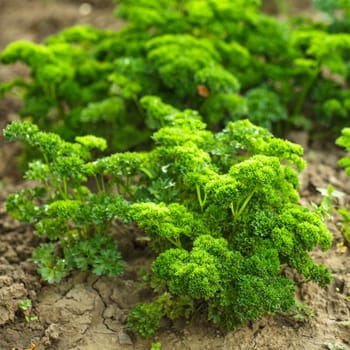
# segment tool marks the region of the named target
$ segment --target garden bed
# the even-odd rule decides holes
[[[327,253],[315,251],[312,256],[317,263],[322,262],[333,271],[333,280],[330,285],[323,289],[312,283],[299,285],[296,296],[308,307],[298,314],[269,316],[233,331],[227,332],[217,329],[202,318],[190,324],[180,321],[163,323],[155,339],[145,340],[127,330],[128,312],[138,303],[146,301],[152,292],[143,281],[141,272],[152,260],[152,253],[136,239],[141,234],[135,226],[118,223],[112,225],[113,234],[117,237],[122,256],[126,263],[126,272],[119,278],[100,277],[79,272],[74,273],[57,285],[52,285],[42,282],[31,259],[31,251],[40,241],[33,233],[33,227],[17,222],[6,215],[2,204],[0,210],[0,349],[63,350],[77,349],[84,350],[149,349],[152,342],[160,341],[162,350],[209,349],[275,350],[284,349],[313,350],[326,349],[350,349],[350,266],[349,249],[342,244],[341,221],[337,214],[327,223],[334,238],[331,249]],[[117,29],[119,25],[112,16],[113,5],[103,2],[96,2],[99,6],[92,4],[91,13],[82,10],[82,2],[30,0],[15,0],[0,3],[0,49],[10,42],[22,38],[39,42],[49,34],[76,23],[91,23],[99,27]],[[339,199],[339,207],[350,202],[350,181],[336,162],[345,154],[331,144],[321,149],[305,149],[305,158],[308,162],[308,168],[302,173],[301,201],[307,207],[312,202],[320,203],[321,196],[316,188],[326,188],[330,183],[336,190],[344,192],[345,196]],[[19,152],[18,146],[5,144],[1,139],[0,190],[0,202],[3,203],[7,195],[24,186],[16,162],[16,156]],[[9,121],[15,119],[19,103],[7,97],[0,102],[0,123],[1,129]],[[27,71],[21,66],[7,67],[0,66],[0,82]],[[30,300],[33,305],[20,308],[18,302]]]

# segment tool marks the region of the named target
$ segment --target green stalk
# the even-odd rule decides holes
[[[250,200],[254,194],[255,192],[255,190],[253,190],[245,200],[239,210],[237,214],[238,216],[239,217],[245,209]]]
[[[106,193],[107,193],[104,180],[103,175],[100,175],[101,187],[103,192]]]
[[[233,207],[233,202],[231,202],[230,205],[231,212],[234,218],[235,216],[236,218],[236,212],[234,208]]]
[[[94,178],[96,186],[98,193],[101,193],[101,188],[99,180],[96,174],[94,174]]]
[[[196,184],[196,190],[198,201],[202,212],[204,207],[204,206],[206,202],[207,195],[205,192],[203,200],[202,198],[201,191],[199,186],[200,185]]]
[[[58,179],[53,176],[52,175],[52,179],[54,186],[58,191],[60,195],[63,199],[67,199],[66,193],[65,192],[62,188],[62,186],[58,180]]]
[[[246,198],[243,203],[238,210],[238,208],[235,209],[233,206],[233,202],[230,203],[230,207],[233,217],[236,219],[241,215],[247,206],[250,200],[254,194],[255,192],[255,190],[253,190]]]
[[[63,190],[65,197],[66,200],[69,196],[68,195],[68,186],[67,179],[65,176],[63,179]]]
[[[130,196],[132,196],[132,193],[129,187],[125,185],[121,180],[120,182],[116,182],[117,188],[119,189],[118,192],[120,194],[126,194]]]
[[[53,185],[52,187],[56,188],[60,195],[63,199],[67,199],[66,193],[63,191],[60,183],[58,179],[54,176],[52,172],[51,173],[50,165],[49,161],[46,155],[46,154],[43,153],[44,160],[50,171],[52,181]],[[49,183],[47,181],[48,187],[49,185]],[[47,188],[49,189],[49,187]]]
[[[303,87],[298,97],[293,113],[294,116],[300,115],[303,106],[305,102],[305,100],[313,84],[318,76],[320,72],[321,64],[322,63],[318,62],[315,71],[303,86]]]
[[[181,250],[182,246],[180,239],[178,237],[176,240],[169,237],[167,237],[167,240],[177,248],[180,248]]]

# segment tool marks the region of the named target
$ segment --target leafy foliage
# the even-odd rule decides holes
[[[234,97],[233,82],[228,85],[223,83],[217,69],[214,76],[222,89],[214,89],[205,81],[198,81],[199,95],[205,100],[199,105],[194,104],[190,106],[199,109],[210,127],[247,116],[258,125],[271,128],[281,133],[283,127],[297,126],[309,130],[320,131],[332,125],[335,133],[345,124],[349,108],[349,91],[347,87],[349,72],[347,63],[349,56],[349,34],[345,27],[335,25],[335,15],[329,24],[316,22],[309,19],[292,19],[291,24],[286,21],[282,22],[260,13],[258,1],[225,1],[213,0],[205,2],[187,1],[169,1],[163,9],[156,1],[144,2],[123,0],[117,13],[129,21],[131,29],[150,30],[156,38],[149,41],[158,43],[157,51],[164,52],[160,66],[175,67],[178,61],[171,57],[175,39],[185,38],[189,35],[199,43],[204,41],[212,46],[199,56],[207,57],[206,67],[212,65],[213,58],[238,81],[240,88],[239,94],[245,97],[238,102],[238,98]],[[343,10],[343,19],[345,24],[349,7],[347,1],[332,1],[328,9],[335,13],[337,9]],[[194,54],[191,67],[180,67],[182,72],[193,68],[197,73],[192,76],[198,76],[200,70]],[[139,18],[142,12],[147,13],[151,12],[153,16],[146,20]],[[187,96],[193,96],[193,81],[187,81],[186,87],[192,87]],[[187,49],[183,39],[181,54],[185,55]],[[215,113],[226,119],[214,120]],[[320,7],[328,1],[316,1]]]
[[[148,97],[142,101],[153,116],[159,113],[159,118],[168,123],[152,136],[157,144],[147,155],[146,166],[147,184],[138,202],[131,205],[130,216],[151,238],[151,245],[159,254],[152,265],[153,284],[162,294],[151,303],[139,305],[130,315],[129,326],[145,336],[151,337],[158,327],[162,316],[169,316],[162,308],[162,295],[171,295],[170,302],[176,307],[179,297],[187,297],[194,302],[179,315],[189,317],[185,310],[191,314],[196,307],[206,305],[208,319],[230,330],[248,320],[255,320],[265,314],[271,314],[281,311],[290,311],[294,305],[294,282],[284,275],[282,266],[293,268],[306,278],[325,286],[330,280],[330,271],[323,266],[314,263],[308,253],[318,246],[325,251],[329,248],[332,239],[319,212],[312,212],[298,204],[298,179],[296,169],[302,170],[305,164],[302,158],[302,148],[285,140],[275,138],[265,129],[255,126],[246,120],[229,123],[223,131],[215,134],[206,131],[199,115],[191,111],[177,112],[165,106],[156,98]],[[168,184],[159,189],[159,183]]]
[[[10,123],[3,133],[9,141],[20,140],[36,151],[37,157],[29,163],[24,177],[35,184],[9,196],[6,205],[7,212],[19,220],[33,224],[37,234],[46,241],[34,251],[33,257],[43,278],[50,282],[58,282],[74,268],[99,274],[117,275],[122,272],[121,256],[108,230],[114,219],[136,222],[149,237],[151,246],[158,256],[152,264],[152,284],[157,294],[151,302],[139,305],[129,315],[129,326],[145,337],[153,337],[163,318],[193,317],[200,308],[212,322],[230,329],[266,314],[291,311],[295,306],[295,284],[284,269],[293,269],[307,280],[325,286],[331,279],[330,271],[323,265],[314,263],[309,254],[316,246],[326,251],[333,240],[325,225],[322,210],[311,211],[298,203],[298,174],[305,166],[302,147],[273,136],[265,127],[282,133],[295,126],[308,130],[335,132],[345,124],[350,107],[350,94],[348,89],[350,40],[345,16],[341,22],[333,15],[338,7],[347,9],[345,1],[331,6],[320,0],[318,5],[329,12],[331,20],[321,24],[305,18],[281,21],[260,13],[259,0],[147,0],[121,0],[116,15],[128,21],[124,28],[115,32],[83,26],[69,28],[49,38],[42,44],[14,42],[0,54],[0,61],[5,64],[24,62],[30,69],[30,79],[17,79],[0,85],[0,94],[19,90],[23,100],[21,114],[27,121]],[[124,152],[105,156],[108,143],[115,150]],[[347,147],[347,129],[338,144]],[[147,152],[129,151],[148,147],[152,139],[153,147]],[[343,159],[340,164],[350,168],[349,160]]]
[[[330,31],[335,32],[341,31],[346,32],[349,28],[350,23],[349,22],[350,6],[350,2],[347,0],[313,0],[312,3],[315,8],[319,10],[324,12],[328,17],[327,19],[330,23]]]
[[[284,275],[282,265],[294,269],[306,278],[325,286],[330,280],[330,272],[322,265],[315,264],[308,253],[318,246],[325,250],[331,245],[331,236],[326,228],[320,211],[312,212],[298,204],[298,172],[304,168],[305,162],[302,158],[302,147],[274,137],[267,129],[255,126],[246,119],[228,123],[225,129],[215,134],[207,130],[200,115],[192,110],[181,111],[162,102],[159,97],[148,96],[141,100],[148,118],[159,130],[153,134],[154,146],[148,153],[124,152],[102,157],[97,154],[106,148],[106,140],[93,136],[79,136],[74,143],[63,141],[57,134],[40,131],[36,125],[29,122],[12,122],[3,132],[8,141],[20,140],[39,150],[41,158],[30,162],[24,177],[40,184],[9,196],[6,205],[7,212],[23,221],[33,223],[38,235],[46,237],[47,241],[35,250],[33,257],[43,278],[51,282],[57,282],[74,268],[101,274],[116,275],[122,271],[122,264],[114,241],[108,234],[109,225],[116,218],[137,223],[150,238],[150,245],[158,255],[152,265],[152,284],[158,294],[152,302],[137,306],[129,316],[129,326],[145,337],[152,337],[159,327],[162,318],[191,317],[200,305],[204,306],[209,320],[230,330],[248,320],[255,320],[265,314],[291,310],[294,305],[294,282]]]
[[[219,130],[229,122],[248,117],[254,123],[271,129],[281,135],[292,127],[337,133],[344,126],[350,107],[350,95],[348,87],[350,36],[346,28],[329,23],[320,23],[305,19],[295,19],[291,22],[278,20],[262,13],[256,0],[247,1],[237,0],[232,1],[212,0],[208,1],[178,0],[164,1],[140,1],[120,0],[116,15],[127,20],[127,24],[117,32],[82,26],[68,28],[38,44],[21,41],[10,44],[0,55],[0,61],[6,65],[21,61],[30,68],[30,80],[17,79],[0,85],[0,94],[20,90],[23,101],[21,115],[29,118],[43,130],[54,131],[66,140],[73,141],[76,134],[90,134],[93,129],[96,136],[106,138],[114,151],[144,147],[148,144],[154,125],[146,118],[138,101],[144,95],[156,95],[177,107],[199,110],[210,129]],[[332,2],[332,9],[323,1],[317,1],[318,5],[332,13],[339,7],[349,9],[345,1]]]
[[[33,257],[43,278],[51,282],[58,282],[74,268],[99,274],[118,275],[122,270],[120,255],[116,250],[116,243],[108,233],[111,222],[116,218],[137,223],[149,237],[151,246],[158,255],[152,264],[152,285],[158,294],[152,302],[138,305],[130,314],[129,326],[147,338],[153,336],[159,327],[162,318],[192,317],[200,307],[206,311],[208,319],[230,330],[248,320],[255,320],[263,315],[292,310],[294,303],[294,282],[283,273],[286,266],[323,286],[331,280],[330,271],[310,258],[309,254],[316,246],[326,251],[331,243],[331,235],[326,229],[321,211],[311,211],[298,204],[298,174],[305,166],[302,147],[285,140],[273,137],[269,131],[246,120],[231,122],[219,133],[208,131],[199,113],[189,109],[182,111],[164,103],[159,97],[148,96],[141,100],[148,118],[159,130],[153,134],[154,146],[150,151],[116,153],[106,157],[98,154],[106,148],[106,140],[93,136],[78,136],[73,143],[62,140],[57,134],[44,132],[30,122],[11,122],[4,131],[5,138],[12,141],[20,140],[37,149],[42,158],[31,161],[24,176],[37,184],[9,196],[6,205],[7,212],[20,220],[33,224],[38,235],[47,240],[35,250]]]
[[[6,202],[6,209],[9,214],[22,221],[34,224],[37,235],[45,237],[49,242],[43,244],[34,251],[33,256],[38,265],[38,269],[43,278],[50,282],[59,282],[67,273],[76,268],[86,271],[90,270],[97,274],[118,275],[123,271],[120,254],[116,249],[116,242],[107,235],[110,224],[116,218],[125,219],[128,208],[124,193],[118,188],[119,193],[114,193],[117,186],[123,183],[126,192],[130,190],[124,182],[123,177],[127,173],[131,176],[131,171],[128,167],[128,154],[123,154],[118,160],[118,155],[93,160],[93,152],[105,150],[106,146],[105,140],[92,136],[76,137],[76,143],[70,143],[62,140],[58,135],[41,131],[36,125],[29,122],[19,122],[15,121],[8,125],[4,132],[5,137],[11,141],[20,140],[35,148],[41,154],[41,159],[34,160],[30,163],[24,177],[35,182],[34,187],[24,189],[9,196]],[[86,186],[89,179],[94,179],[96,192]],[[114,173],[108,184],[103,176],[107,174],[111,175],[111,167],[115,167]],[[118,162],[124,162],[124,168],[118,171]]]
[[[348,207],[344,208],[340,208],[338,211],[341,215],[343,219],[343,223],[342,232],[344,239],[349,245],[350,241],[350,212]],[[350,128],[344,128],[341,134],[336,141],[336,144],[340,146],[345,148],[348,153],[350,150]],[[338,164],[343,167],[344,167],[347,175],[350,176],[350,156],[346,156],[339,160]]]

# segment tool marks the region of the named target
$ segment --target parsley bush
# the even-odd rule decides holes
[[[47,238],[48,243],[44,243],[34,251],[33,257],[44,280],[51,282],[58,282],[73,269],[77,268],[86,271],[92,271],[97,274],[119,275],[123,270],[120,254],[116,249],[116,243],[108,234],[109,227],[113,219],[124,218],[128,207],[123,195],[114,192],[114,188],[123,183],[125,191],[129,190],[128,185],[122,180],[123,176],[130,175],[128,165],[128,155],[124,154],[120,157],[92,159],[95,150],[103,151],[106,147],[105,140],[91,135],[82,137],[76,137],[76,143],[71,143],[64,141],[56,134],[43,132],[34,124],[30,122],[21,122],[15,121],[8,125],[4,132],[5,137],[11,141],[20,140],[36,149],[42,157],[30,162],[24,177],[36,184],[8,196],[6,203],[6,211],[19,220],[34,224],[36,234]],[[115,169],[112,177],[107,184],[103,176],[111,173],[111,168]],[[89,178],[93,179],[95,190],[86,186]],[[125,162],[123,169],[119,169],[118,162]]]
[[[144,147],[148,145],[152,131],[158,128],[143,112],[138,100],[144,95],[156,95],[178,108],[191,108],[199,111],[210,129],[219,130],[229,122],[248,117],[253,123],[270,129],[282,135],[290,129],[297,127],[314,131],[318,137],[320,132],[336,135],[345,124],[350,107],[350,95],[348,87],[350,36],[346,28],[346,15],[342,22],[332,15],[341,5],[347,12],[346,1],[330,7],[327,1],[315,1],[316,5],[330,12],[330,22],[317,22],[302,17],[283,21],[261,13],[259,0],[161,1],[119,0],[116,15],[127,21],[125,26],[117,32],[82,26],[68,28],[38,44],[20,41],[10,44],[0,55],[0,61],[7,65],[20,60],[30,68],[30,79],[19,79],[1,84],[0,95],[12,91],[19,91],[23,100],[21,115],[29,118],[43,130],[57,132],[64,140],[73,141],[76,134],[90,134],[93,129],[95,135],[106,139],[114,151]]]
[[[106,147],[106,140],[93,136],[77,136],[75,142],[64,141],[57,134],[40,131],[34,123],[14,121],[3,132],[9,141],[20,140],[37,149],[42,158],[30,162],[25,177],[36,184],[9,196],[6,203],[7,212],[23,222],[33,223],[37,234],[44,237],[47,241],[34,251],[33,257],[43,278],[51,282],[58,282],[74,268],[99,274],[117,275],[122,272],[122,263],[109,229],[113,219],[135,222],[150,237],[150,245],[157,255],[152,265],[152,284],[156,293],[153,301],[137,306],[129,315],[129,327],[147,337],[153,336],[159,327],[162,318],[193,317],[198,309],[205,312],[209,320],[227,329],[232,329],[249,320],[255,320],[264,315],[283,311],[288,312],[295,304],[295,282],[283,271],[289,267],[304,276],[305,281],[313,281],[324,287],[331,279],[330,270],[310,259],[309,252],[318,246],[325,251],[329,248],[332,238],[325,225],[320,210],[313,212],[298,203],[298,174],[305,166],[302,147],[285,140],[273,137],[269,131],[246,120],[231,122],[220,132],[209,131],[198,112],[188,109],[182,111],[164,103],[159,97],[147,96],[139,103],[145,108],[148,118],[161,127],[153,134],[154,146],[148,152],[125,152],[104,156],[99,155]]]
[[[319,212],[312,212],[299,204],[297,170],[301,171],[305,165],[301,146],[274,137],[265,129],[253,125],[247,120],[232,122],[221,132],[214,134],[206,130],[199,114],[191,110],[179,111],[164,105],[158,98],[146,97],[142,101],[152,116],[157,115],[166,125],[153,135],[155,146],[146,156],[147,184],[137,202],[131,205],[130,216],[142,228],[151,239],[151,245],[159,254],[152,265],[153,283],[159,293],[153,302],[139,305],[129,316],[129,326],[145,336],[152,336],[156,330],[162,317],[174,317],[169,311],[169,304],[181,312],[175,315],[188,317],[204,305],[209,320],[230,330],[248,320],[255,320],[263,315],[290,310],[294,305],[295,283],[282,272],[286,265],[304,276],[306,281],[315,281],[324,287],[330,280],[330,271],[321,264],[314,264],[308,253],[319,245],[324,251],[329,248],[332,239]]]
[[[345,208],[338,209],[338,213],[339,212],[343,218],[343,223],[342,232],[344,240],[350,245],[350,212],[348,204]],[[350,128],[347,127],[342,130],[341,135],[336,139],[336,144],[344,148],[348,153],[350,150]],[[350,176],[350,159],[349,155],[348,155],[339,160],[338,164],[343,167],[344,167],[347,175]]]

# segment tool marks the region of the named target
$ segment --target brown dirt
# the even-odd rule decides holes
[[[138,272],[149,263],[147,248],[140,254],[140,248],[134,245],[135,228],[116,224],[113,229],[121,241],[120,246],[126,265],[126,273],[120,278],[99,277],[76,272],[59,285],[47,285],[41,281],[30,258],[32,250],[40,241],[33,233],[32,227],[14,221],[5,214],[3,204],[0,209],[0,350],[20,349],[51,350],[119,350],[126,349],[145,350],[150,349],[151,341],[147,341],[129,332],[126,328],[127,314],[132,307],[150,297],[150,291],[143,283]],[[350,349],[350,263],[349,250],[342,250],[341,222],[336,212],[333,221],[329,221],[329,227],[334,236],[332,248],[326,253],[314,252],[313,257],[319,262],[323,262],[332,269],[334,280],[325,290],[314,284],[302,285],[297,291],[298,298],[309,306],[313,317],[297,319],[289,315],[268,316],[257,322],[249,324],[235,331],[225,333],[202,320],[191,324],[165,322],[154,341],[160,341],[164,350],[200,350],[204,349],[243,350],[272,350],[289,349],[308,350],[331,349]],[[0,0],[0,50],[13,40],[22,39],[38,41],[64,27],[77,23],[91,23],[99,27],[118,28],[120,24],[113,19],[111,1],[91,1],[92,13],[86,17],[79,14],[80,1],[16,0]],[[307,206],[312,201],[318,203],[321,199],[316,187],[324,188],[331,184],[338,190],[347,193],[337,204],[341,207],[350,202],[350,181],[336,163],[343,153],[331,146],[328,150],[307,150],[308,169],[302,174],[301,201]],[[4,202],[6,195],[22,186],[14,160],[19,148],[2,144],[0,151],[0,203]],[[18,104],[14,99],[6,98],[0,102],[0,128],[10,120],[17,117]],[[25,71],[22,66],[0,67],[0,82]],[[29,298],[34,306],[25,312],[19,309],[18,302]],[[26,321],[25,317],[37,317],[37,320]]]

